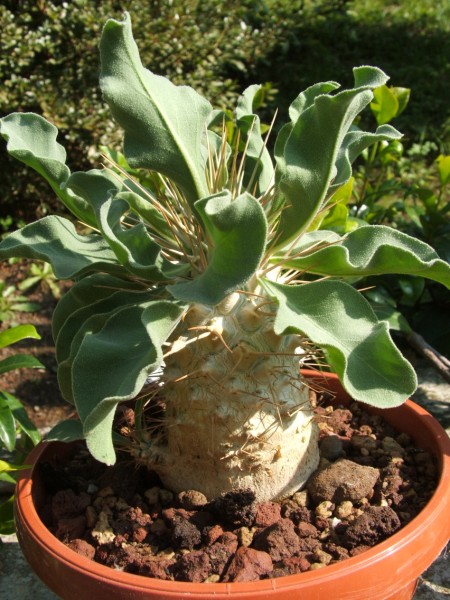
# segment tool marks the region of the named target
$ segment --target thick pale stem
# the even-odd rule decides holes
[[[285,497],[299,489],[318,464],[317,430],[313,420],[308,388],[299,380],[299,357],[295,352],[299,337],[275,336],[272,326],[272,318],[257,310],[252,301],[245,297],[214,313],[202,307],[194,307],[187,316],[179,337],[166,357],[163,393],[165,412],[158,436],[150,433],[137,450],[141,458],[157,471],[166,486],[175,491],[194,489],[202,492],[210,499],[230,490],[253,489],[259,501]]]

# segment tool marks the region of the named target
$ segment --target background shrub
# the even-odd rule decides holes
[[[270,120],[275,104],[285,111],[298,92],[317,80],[334,79],[348,86],[352,65],[368,63],[378,65],[391,75],[393,84],[412,88],[410,106],[395,124],[407,134],[407,143],[434,138],[437,150],[428,157],[432,161],[439,151],[444,153],[448,138],[449,113],[446,84],[449,78],[450,26],[450,6],[433,0],[398,0],[387,5],[381,0],[137,0],[50,0],[3,0],[0,6],[1,37],[0,44],[0,115],[15,111],[32,111],[42,114],[60,128],[60,140],[68,152],[68,163],[72,170],[84,169],[95,162],[96,149],[100,144],[117,145],[120,137],[101,99],[98,84],[99,61],[97,47],[101,28],[108,17],[121,18],[124,10],[131,11],[135,35],[145,64],[178,84],[189,83],[218,106],[231,107],[236,95],[250,83],[267,83],[266,118]],[[21,220],[29,221],[61,209],[44,183],[28,169],[9,158],[2,144],[0,153],[3,175],[0,185],[0,229],[15,228]]]
[[[97,49],[101,28],[108,17],[121,18],[125,9],[132,14],[134,31],[144,63],[178,84],[188,83],[221,106],[230,106],[240,87],[240,79],[245,79],[263,53],[276,44],[280,31],[273,27],[277,14],[268,12],[263,2],[231,0],[225,3],[217,0],[204,0],[197,2],[190,0],[150,0],[96,1],[74,0],[70,2],[25,0],[9,0],[0,5],[0,20],[3,24],[0,52],[0,75],[3,85],[0,95],[0,114],[6,114],[12,111],[32,111],[43,115],[60,129],[61,141],[68,151],[68,162],[73,170],[84,169],[98,144],[118,142],[120,137],[101,98],[98,84],[99,58]],[[12,163],[2,144],[1,157],[5,175],[0,187],[2,200],[0,217],[6,227],[15,227],[17,219],[32,220],[45,214],[53,201],[46,187],[29,170]],[[249,22],[260,12],[266,18],[257,20],[259,28]],[[280,2],[280,13],[285,10]]]

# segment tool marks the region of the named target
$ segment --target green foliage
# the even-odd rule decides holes
[[[48,290],[56,300],[61,296],[60,290],[56,282],[56,278],[50,264],[45,263],[34,262],[30,264],[26,278],[18,284],[18,289],[22,291],[27,291],[39,286],[43,287],[44,290]]]
[[[33,312],[39,309],[40,305],[34,302],[30,302],[27,297],[19,294],[13,285],[9,285],[4,281],[0,281],[0,322],[5,322],[14,320],[14,314],[17,312]]]
[[[190,309],[208,310],[220,318],[241,294],[247,303],[255,298],[275,316],[266,336],[300,334],[322,348],[330,364],[354,398],[379,407],[396,406],[412,393],[416,384],[415,372],[393,344],[386,322],[379,322],[366,299],[349,284],[362,277],[381,274],[419,275],[450,287],[450,267],[429,245],[379,224],[338,231],[322,229],[337,205],[345,206],[351,192],[352,163],[371,146],[397,142],[400,133],[384,123],[373,134],[356,126],[360,113],[373,101],[374,91],[385,85],[388,78],[379,68],[364,66],[353,69],[353,86],[340,92],[334,80],[313,85],[297,96],[288,111],[289,119],[275,141],[274,159],[270,155],[260,122],[254,113],[259,89],[251,86],[240,97],[235,114],[214,111],[196,90],[178,86],[144,68],[133,38],[129,14],[121,22],[110,18],[102,33],[100,83],[110,109],[125,130],[124,156],[118,155],[120,165],[71,174],[53,127],[34,114],[12,114],[0,120],[0,130],[11,154],[43,175],[63,202],[85,225],[79,231],[67,218],[49,215],[9,235],[0,244],[0,258],[18,256],[49,261],[57,277],[76,281],[55,312],[53,324],[58,364],[58,378],[63,396],[75,405],[89,449],[97,458],[109,464],[115,460],[112,427],[117,403],[135,398],[166,355],[184,341],[177,338]],[[396,114],[401,110],[405,92],[389,92],[397,99]],[[58,433],[72,438],[75,430],[72,422]],[[148,173],[134,181],[128,166]],[[209,324],[193,322],[192,329],[211,330]],[[377,95],[378,116],[383,113],[382,96]],[[446,179],[446,162],[442,161],[442,177]]]
[[[97,41],[102,21],[110,17],[121,18],[124,9],[139,15],[135,30],[144,66],[150,66],[176,84],[189,84],[221,108],[233,106],[240,89],[253,82],[267,82],[265,102],[275,106],[274,95],[280,90],[276,102],[283,116],[296,92],[323,78],[351,84],[349,74],[355,60],[360,64],[376,64],[391,74],[395,83],[412,87],[416,81],[427,82],[414,88],[410,109],[401,115],[400,125],[416,142],[425,129],[428,138],[440,136],[440,151],[448,154],[448,124],[446,134],[443,127],[449,120],[447,94],[450,13],[446,4],[422,0],[402,0],[390,5],[382,1],[350,0],[232,0],[226,3],[216,0],[163,0],[143,3],[139,0],[107,0],[100,2],[46,0],[6,0],[0,4],[2,32],[0,39],[0,116],[12,112],[37,112],[58,127],[64,146],[68,149],[71,168],[82,170],[93,164],[94,148],[106,142],[118,148],[119,133],[102,101],[97,81],[98,63]],[[28,222],[55,212],[65,212],[39,177],[22,168],[12,167],[12,159],[2,150],[0,156],[4,166],[0,192],[0,226],[5,230],[13,230],[23,221]]]
[[[399,0],[394,3],[388,3],[383,0],[350,0],[342,10],[325,15],[319,11],[308,12],[300,18],[292,18],[290,26],[285,29],[275,48],[268,51],[257,64],[258,79],[262,81],[270,80],[279,91],[278,105],[285,110],[296,89],[302,89],[310,85],[320,77],[341,81],[346,85],[350,84],[349,74],[356,55],[359,64],[376,64],[391,76],[394,86],[402,85],[412,90],[410,106],[399,118],[397,124],[411,141],[418,141],[422,137],[439,139],[440,151],[448,153],[449,135],[448,125],[450,116],[446,90],[450,66],[448,58],[450,51],[450,9],[448,3],[429,0]]]
[[[268,47],[273,46],[279,33],[273,26],[275,16],[267,11],[263,2],[232,0],[226,4],[217,0],[199,2],[192,0],[145,2],[138,0],[91,2],[76,0],[72,2],[21,0],[9,0],[0,4],[1,39],[0,44],[0,114],[31,111],[39,113],[59,128],[65,145],[69,151],[71,165],[81,170],[90,164],[88,151],[108,139],[109,144],[119,144],[118,130],[102,101],[98,84],[98,41],[101,25],[108,17],[121,17],[125,9],[140,15],[135,32],[140,45],[144,65],[158,65],[158,72],[167,76],[176,84],[188,83],[223,107],[231,106],[237,94],[239,76],[247,72]],[[21,217],[29,221],[60,209],[39,178],[23,169],[10,174],[11,159],[2,149],[1,160],[5,167],[1,188],[2,204],[0,218],[4,219],[4,227],[12,227]],[[280,7],[280,14],[288,11]]]
[[[433,143],[415,144],[408,152],[399,140],[374,144],[370,152],[363,153],[363,158],[355,172],[355,184],[352,188],[352,194],[347,195],[344,202],[345,210],[341,204],[336,212],[339,217],[330,223],[335,230],[349,230],[353,225],[370,224],[388,224],[430,244],[444,261],[450,262],[450,202],[448,190],[450,157],[440,154],[431,167],[425,162],[436,147]],[[391,320],[393,328],[406,331],[412,328],[420,333],[442,353],[450,355],[450,293],[429,281],[416,277],[395,278],[388,276],[376,282],[369,279],[361,285],[377,286],[366,293],[378,315]],[[401,103],[393,104],[391,94],[392,88],[374,91],[378,101],[370,106],[377,120],[382,113],[384,119],[397,117],[402,109]],[[400,93],[406,98],[406,93],[402,88]]]
[[[0,389],[0,449],[6,449],[12,456],[12,461],[0,460],[0,481],[8,483],[15,484],[14,474],[24,468],[23,461],[31,446],[37,444],[41,436],[28,416],[19,400],[7,392]],[[0,348],[8,347],[15,343],[27,338],[41,339],[36,330],[32,325],[20,325],[0,332]],[[16,354],[0,360],[0,374],[19,368],[43,368],[42,364],[32,355]],[[9,534],[14,532],[13,503],[13,495],[5,501],[0,503],[0,534]]]

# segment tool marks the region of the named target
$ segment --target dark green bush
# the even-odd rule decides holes
[[[0,44],[0,75],[3,85],[0,95],[0,115],[15,111],[33,111],[41,114],[58,126],[62,134],[62,142],[69,152],[68,162],[74,170],[86,167],[86,156],[102,143],[112,144],[120,138],[114,124],[109,119],[98,88],[99,59],[97,45],[101,28],[108,17],[120,18],[126,9],[133,15],[134,32],[145,64],[179,84],[187,82],[210,98],[216,105],[229,106],[240,86],[239,79],[246,78],[263,53],[275,45],[281,31],[272,26],[278,15],[267,10],[263,2],[230,0],[226,3],[216,0],[167,0],[143,2],[139,0],[73,1],[11,0],[0,4],[0,20],[3,30]],[[1,159],[5,174],[0,185],[2,201],[0,217],[6,225],[15,226],[5,218],[13,212],[15,219],[31,220],[44,215],[52,201],[52,195],[30,171],[12,165],[2,146]],[[287,10],[283,5],[281,1],[279,12]]]
[[[428,0],[400,0],[388,6],[380,0],[198,0],[70,0],[4,0],[0,5],[1,36],[0,41],[0,116],[16,110],[40,113],[60,128],[62,144],[68,149],[68,162],[72,170],[85,169],[100,144],[117,144],[121,136],[109,119],[98,88],[98,39],[103,24],[108,17],[121,18],[124,9],[132,13],[134,32],[145,64],[178,84],[188,83],[209,98],[214,105],[231,106],[237,93],[249,84],[270,82],[266,120],[271,119],[271,96],[278,89],[277,105],[287,106],[298,91],[319,80],[333,79],[348,85],[349,67],[359,64],[376,64],[391,75],[393,84],[413,88],[409,108],[395,124],[412,138],[440,136],[441,152],[445,152],[444,124],[449,117],[446,85],[449,73],[450,38],[446,18],[450,10],[437,7]],[[0,152],[3,176],[0,185],[0,229],[15,228],[20,219],[29,221],[58,209],[48,188],[30,170],[11,163],[3,145]]]

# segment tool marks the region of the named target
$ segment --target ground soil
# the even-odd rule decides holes
[[[72,408],[62,399],[58,386],[56,375],[56,364],[54,343],[51,332],[51,317],[56,304],[56,300],[44,283],[40,285],[26,295],[29,301],[38,303],[41,307],[33,313],[13,311],[9,320],[0,323],[0,331],[16,324],[33,324],[41,337],[41,340],[31,339],[24,340],[8,348],[0,349],[0,359],[12,354],[21,353],[31,354],[38,358],[46,368],[42,369],[23,369],[11,371],[0,376],[0,388],[16,396],[23,404],[28,414],[38,428],[45,431],[58,422],[72,413]],[[24,261],[11,265],[6,261],[0,261],[0,281],[4,281],[9,285],[17,286],[29,273],[29,261]],[[67,284],[60,283],[61,293],[67,288]]]

